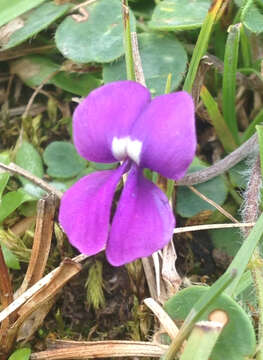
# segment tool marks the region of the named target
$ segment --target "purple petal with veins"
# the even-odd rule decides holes
[[[144,178],[142,171],[134,164],[128,175],[127,181],[125,185],[115,214],[113,220],[109,238],[106,248],[106,255],[109,262],[116,267],[132,261],[138,258],[148,256],[160,249],[171,240],[175,224],[175,220],[166,195],[154,184]]]
[[[115,157],[112,151],[112,147],[113,139],[125,138],[129,135],[132,124],[136,121],[140,114],[150,101],[150,93],[147,88],[135,82],[129,81],[120,81],[105,85],[91,92],[77,107],[74,113],[73,120],[73,127],[74,143],[80,155],[91,161],[108,163],[123,160],[125,156]]]
[[[189,94],[185,92],[178,92],[156,97],[150,104],[135,123],[131,131],[131,140],[141,141],[142,147],[140,158],[140,166],[149,168],[160,173],[164,176],[176,180],[184,176],[194,156],[196,148],[196,137],[195,128],[194,107],[193,100]]]
[[[110,214],[114,193],[122,175],[129,168],[129,163],[125,162],[122,166],[114,170],[109,170],[96,172],[84,177],[77,182],[66,192],[62,198],[59,213],[59,221],[70,240],[71,244],[75,247],[82,253],[92,255],[100,251],[105,247],[109,231]]]

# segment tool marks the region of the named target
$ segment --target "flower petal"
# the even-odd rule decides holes
[[[133,165],[124,188],[113,220],[109,238],[106,248],[106,253],[108,261],[115,266],[119,266],[132,261],[138,258],[148,256],[162,247],[169,242],[172,237],[175,220],[166,195],[157,187],[143,176],[142,170],[135,165]]]
[[[115,170],[108,170],[96,172],[82,178],[67,191],[62,198],[59,213],[59,221],[67,235],[71,244],[75,247],[82,253],[92,255],[102,250],[105,246],[108,237],[110,216],[112,202],[115,189],[122,175],[127,169],[127,162]]]
[[[77,107],[74,113],[73,122],[73,128],[74,142],[77,149],[81,156],[91,161],[109,163],[117,160],[112,153],[112,142],[114,137],[119,138],[126,137],[129,133],[131,126],[150,101],[150,92],[144,86],[132,81],[118,81],[103,86],[91,92]]]
[[[131,130],[131,140],[138,140],[142,142],[142,148],[140,156],[140,166],[149,168],[160,173],[164,176],[176,180],[183,177],[194,156],[196,148],[196,135],[195,130],[194,107],[193,101],[190,95],[186,92],[181,92],[173,93],[156,97],[142,114]]]

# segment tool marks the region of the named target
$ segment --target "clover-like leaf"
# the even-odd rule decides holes
[[[164,93],[168,74],[171,73],[172,79],[171,88],[174,89],[178,86],[182,79],[187,65],[187,55],[181,43],[174,37],[168,35],[149,33],[145,33],[138,36],[139,47],[142,63],[144,73],[147,86],[151,92],[152,96],[160,95]],[[126,79],[126,74],[125,59],[122,58],[110,64],[105,64],[103,68],[103,78],[106,83],[114,81]]]
[[[252,355],[254,353],[256,344],[255,333],[251,321],[249,317],[239,304],[226,294],[220,294],[206,310],[201,317],[200,320],[207,320],[212,312],[216,310],[222,310],[227,314],[228,322],[225,326],[215,346],[211,356],[211,360],[220,360],[224,359],[233,360],[241,360]],[[167,312],[174,320],[181,321],[185,319],[194,305],[209,289],[208,287],[200,286],[193,286],[180,291],[180,292],[168,300],[165,305],[165,309]]]
[[[75,148],[71,143],[60,141],[55,141],[48,145],[44,152],[43,157],[44,161],[48,167],[47,172],[49,176],[56,178],[69,178],[73,177],[77,175],[85,168],[86,164],[85,160],[79,156]]]
[[[156,7],[153,13],[151,21],[150,20],[149,25],[153,30],[174,31],[194,29],[201,26],[208,11],[211,4],[211,0],[196,0],[192,1],[186,0],[164,0],[159,3]]]
[[[87,14],[87,18],[82,21],[78,21],[70,16],[65,19],[58,27],[55,36],[56,44],[58,48],[64,56],[78,63],[99,62],[99,63],[110,62],[124,54],[122,12],[120,0],[99,0],[85,7]],[[134,30],[135,19],[130,11],[133,28]]]

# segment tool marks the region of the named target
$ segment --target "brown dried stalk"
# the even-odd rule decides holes
[[[49,350],[31,354],[31,360],[58,360],[77,359],[100,358],[105,358],[120,357],[124,358],[131,357],[153,357],[160,358],[164,353],[167,348],[167,346],[147,342],[125,341],[115,341],[99,341],[85,342],[84,345],[80,345],[76,342],[65,342],[65,346],[59,349]]]

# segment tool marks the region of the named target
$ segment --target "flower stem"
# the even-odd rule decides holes
[[[260,191],[262,183],[261,171],[260,162],[260,157],[258,156],[253,166],[251,175],[245,195],[245,203],[243,209],[244,216],[243,217],[245,221],[256,221],[258,217],[259,213],[260,201]],[[254,252],[250,262],[251,272],[254,282],[255,287],[256,289],[259,315],[258,328],[258,347],[259,349],[255,359],[259,360],[263,360],[263,271],[262,266],[263,260],[260,254],[259,247],[257,247]],[[244,228],[243,232],[246,238],[249,235],[251,228]]]
[[[131,37],[130,18],[129,13],[128,0],[122,0],[122,9],[123,17],[124,33],[124,37],[125,57],[126,66],[127,78],[129,80],[135,80],[135,76],[133,59],[132,44]]]

